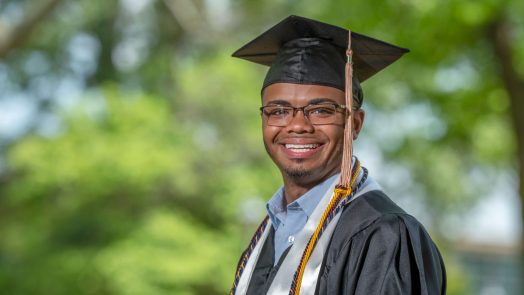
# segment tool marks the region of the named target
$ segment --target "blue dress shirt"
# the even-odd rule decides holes
[[[285,207],[285,203],[283,186],[273,195],[266,205],[269,217],[273,225],[275,231],[274,238],[275,255],[274,264],[277,264],[281,256],[294,242],[295,237],[302,229],[320,201],[334,181],[338,180],[340,174],[336,174],[327,179],[323,182],[314,187],[296,200]]]

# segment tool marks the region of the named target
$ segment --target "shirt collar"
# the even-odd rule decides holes
[[[284,197],[283,186],[277,190],[277,191],[271,198],[266,205],[266,208],[269,216],[275,228],[278,228],[281,222],[281,220],[285,219],[286,209],[284,206]]]

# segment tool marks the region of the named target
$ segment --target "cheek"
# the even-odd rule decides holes
[[[262,130],[263,140],[265,144],[269,144],[273,142],[275,138],[278,133],[278,130],[269,126],[263,126]]]
[[[323,130],[324,134],[328,137],[329,137],[330,141],[335,142],[333,143],[341,142],[343,141],[344,133],[344,128],[341,126],[328,126],[333,128],[327,128]]]
[[[331,132],[326,132],[326,134],[329,138],[332,146],[332,150],[334,151],[334,155],[338,155],[342,153],[343,148],[344,136],[344,129],[342,128],[338,128],[333,130],[328,130]]]
[[[335,154],[338,155],[342,155],[343,151],[344,142],[342,137],[336,141],[334,149],[335,149]]]

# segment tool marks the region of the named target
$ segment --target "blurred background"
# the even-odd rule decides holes
[[[264,214],[264,204],[281,184],[279,173],[265,154],[261,140],[259,116],[260,89],[266,68],[229,57],[233,51],[291,13],[335,24],[411,49],[411,53],[363,85],[367,115],[364,130],[356,144],[356,154],[394,200],[425,224],[443,253],[448,270],[449,294],[522,295],[522,203],[524,188],[524,1],[516,0],[384,0],[380,1],[246,0],[0,0],[0,289],[2,294],[130,294],[226,294],[230,288],[238,258]]]

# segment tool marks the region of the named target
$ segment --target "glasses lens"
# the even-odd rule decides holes
[[[304,110],[311,124],[330,124],[334,123],[336,116],[336,109],[335,105],[329,104],[320,104],[318,105],[313,105],[307,106]]]
[[[279,106],[266,106],[268,107],[264,107],[264,112],[268,119],[267,124],[273,126],[286,126],[289,122],[293,116],[293,108],[289,107]]]

